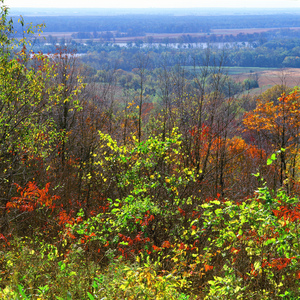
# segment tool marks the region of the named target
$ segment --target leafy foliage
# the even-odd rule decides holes
[[[299,221],[300,217],[298,159],[299,95],[297,90],[274,101],[259,101],[256,108],[246,114],[243,121],[245,128],[240,128],[239,100],[226,97],[222,91],[226,78],[215,68],[205,77],[206,68],[202,69],[202,77],[198,77],[198,95],[191,96],[179,86],[184,81],[180,74],[185,71],[179,67],[173,78],[178,85],[170,100],[167,88],[162,94],[164,107],[154,115],[155,105],[144,105],[144,110],[136,106],[133,99],[115,112],[113,102],[105,102],[113,93],[110,86],[101,86],[101,97],[81,80],[74,57],[63,48],[53,58],[39,54],[30,56],[26,50],[27,41],[23,39],[21,52],[14,53],[12,47],[17,41],[7,37],[13,30],[13,24],[7,20],[7,9],[2,5],[2,49],[0,61],[0,139],[1,221],[0,244],[0,295],[2,299],[161,299],[263,299],[298,298],[300,293]],[[167,72],[161,72],[167,87],[170,83]]]

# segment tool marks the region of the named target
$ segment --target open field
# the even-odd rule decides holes
[[[244,28],[240,29],[213,29],[211,30],[211,34],[222,35],[231,35],[231,34],[235,36],[241,33],[243,34],[247,34],[260,33],[269,31],[274,30],[279,30],[280,28]],[[300,30],[300,27],[292,27],[288,29],[295,30]]]
[[[39,34],[34,35],[37,37],[39,36],[43,38],[46,37],[51,36],[59,38],[65,37],[63,38],[71,38],[71,37],[74,32],[44,32]]]
[[[259,88],[252,89],[249,94],[256,95],[260,94],[266,90],[277,84],[283,84],[290,87],[300,86],[300,68],[288,68],[284,69],[272,68],[248,67],[225,67],[224,72],[233,77],[234,81],[242,81],[248,78],[252,74],[257,74],[259,84]],[[193,69],[193,67],[187,67],[187,69]]]
[[[259,85],[260,87],[252,91],[255,94],[259,94],[271,87],[277,84],[283,84],[289,87],[294,87],[300,85],[300,68],[273,69],[261,68],[248,68],[254,71],[258,76]],[[229,68],[229,73],[234,79],[238,81],[242,81],[250,76],[250,72],[242,72],[238,74],[230,74],[230,69],[235,70],[237,68]],[[247,68],[241,68],[242,70]]]
[[[208,33],[199,32],[201,33],[147,33],[142,36],[131,36],[125,37],[115,38],[115,43],[124,43],[133,41],[138,40],[144,40],[148,37],[153,37],[153,42],[159,42],[165,38],[176,39],[181,36],[186,35],[193,37],[199,37],[207,35]],[[212,29],[209,34],[220,35],[231,35],[236,36],[239,34],[247,34],[260,33],[269,31],[273,30],[277,30],[280,28],[247,28],[243,29]],[[64,37],[65,38],[71,38],[72,33],[73,34],[77,32],[45,32],[41,34],[41,37],[46,37],[50,35],[54,37],[60,38]],[[300,27],[292,27],[288,29],[300,31]],[[94,41],[100,41],[100,39],[95,38]],[[85,38],[81,40],[86,40]],[[91,34],[94,32],[90,32]]]
[[[263,72],[271,69],[268,68],[258,67],[230,67],[225,69],[226,72],[227,70],[227,74],[233,76],[233,75],[248,74],[248,75],[252,73],[258,73]]]
[[[274,71],[279,69],[275,68],[257,67],[224,67],[223,72],[231,76],[237,75],[242,75],[247,77],[252,73],[261,73],[267,71],[274,70]],[[195,69],[193,68],[195,67],[186,67],[186,69],[191,70]]]

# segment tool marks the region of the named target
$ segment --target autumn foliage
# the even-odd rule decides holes
[[[135,104],[136,96],[124,105],[112,103],[112,86],[101,85],[98,89],[84,82],[75,55],[63,47],[51,58],[42,54],[29,55],[26,51],[27,40],[13,41],[22,45],[19,52],[11,39],[3,39],[7,49],[1,47],[0,70],[0,83],[3,88],[0,94],[0,189],[1,193],[0,216],[0,294],[3,299],[97,299],[167,299],[278,299],[288,297],[295,300],[300,294],[300,227],[298,142],[300,122],[300,103],[298,89],[275,100],[258,100],[255,110],[242,113],[240,100],[226,96],[219,84],[225,77],[216,72],[210,78],[214,84],[201,86],[205,92],[194,95],[177,91],[161,105],[144,102],[144,89],[139,90],[140,107]],[[8,22],[6,8],[2,7],[2,30],[12,32],[12,24]]]

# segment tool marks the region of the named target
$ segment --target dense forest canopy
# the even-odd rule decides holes
[[[278,53],[273,59],[291,57],[288,63],[295,67],[298,41],[290,38],[291,48],[287,49],[282,41],[263,41],[258,45],[221,49],[210,47],[203,49],[171,49],[167,47],[152,48],[133,45],[123,48],[101,43],[88,45],[90,52],[80,57],[76,51],[87,45],[52,41],[53,54],[34,51],[48,45],[34,45],[36,34],[42,31],[43,25],[30,26],[20,19],[21,35],[15,34],[16,28],[8,16],[8,8],[2,4],[0,28],[0,247],[0,295],[2,299],[280,299],[297,299],[300,294],[300,207],[299,203],[300,181],[299,138],[300,126],[300,92],[298,87],[287,87],[284,76],[281,82],[253,97],[251,91],[259,85],[259,75],[252,71],[242,82],[229,74],[228,61],[238,66],[238,54],[251,65],[262,66],[271,53]],[[171,16],[167,21],[176,22]]]

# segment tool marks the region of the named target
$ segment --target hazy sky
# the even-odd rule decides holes
[[[148,1],[142,0],[107,0],[109,1],[101,0],[30,0],[4,0],[6,6],[13,7],[55,7],[59,8],[68,7],[84,7],[88,8],[92,7],[103,8],[136,8],[159,7],[171,8],[188,7],[263,7],[276,8],[280,7],[285,8],[295,7],[300,8],[300,0],[152,0]]]

